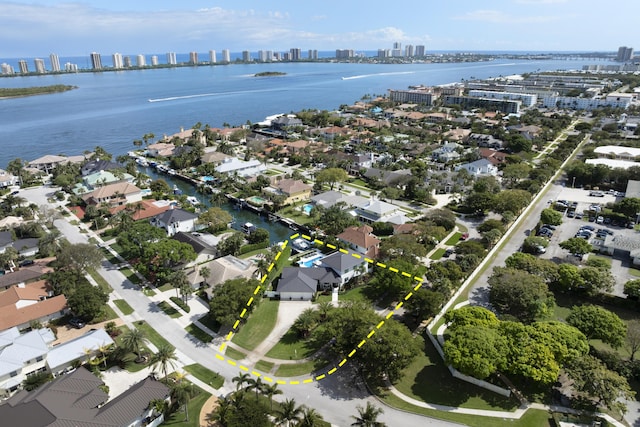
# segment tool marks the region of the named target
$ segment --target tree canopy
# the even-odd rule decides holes
[[[585,334],[588,339],[599,339],[615,348],[622,346],[625,340],[627,329],[626,324],[614,313],[601,307],[593,305],[574,306],[567,318],[567,323],[575,327]]]
[[[524,271],[507,268],[496,268],[488,282],[490,286],[489,301],[501,314],[508,314],[526,323],[530,323],[536,319],[546,317],[554,307],[554,299],[542,277],[531,274]]]
[[[253,292],[259,284],[258,280],[252,279],[240,278],[236,279],[228,280],[214,288],[210,302],[210,313],[216,321],[223,325],[230,325],[234,323],[243,309],[246,308],[250,313],[259,302],[259,298],[255,299],[253,304],[249,306],[246,305],[249,299],[253,296]]]

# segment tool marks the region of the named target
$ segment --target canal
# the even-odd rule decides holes
[[[239,230],[242,225],[247,222],[253,223],[257,227],[266,229],[270,234],[270,243],[273,244],[287,240],[292,233],[294,232],[284,225],[277,222],[273,222],[250,211],[237,208],[230,203],[224,203],[220,207],[232,215],[233,221],[232,228]],[[208,208],[211,206],[209,195],[198,193],[194,185],[190,183],[170,175],[159,173],[156,169],[149,167],[142,167],[138,166],[139,170],[150,177],[152,180],[163,179],[170,187],[179,189],[184,195],[196,197],[202,205]]]

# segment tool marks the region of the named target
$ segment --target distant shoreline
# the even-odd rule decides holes
[[[78,88],[77,86],[67,85],[51,85],[47,86],[39,86],[20,88],[0,88],[0,99],[8,99],[15,98],[48,94],[64,92]]]

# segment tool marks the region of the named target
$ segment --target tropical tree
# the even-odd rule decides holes
[[[303,410],[302,406],[297,406],[294,398],[290,399],[286,399],[282,404],[276,416],[276,421],[277,425],[282,426],[290,427],[292,422],[296,422],[300,421]]]
[[[245,373],[239,372],[240,373],[236,376],[232,378],[232,382],[236,383],[236,390],[238,390],[243,387],[244,383],[248,383],[251,378],[249,374]]]
[[[177,359],[175,352],[175,348],[166,344],[159,347],[157,352],[152,355],[150,361],[150,365],[154,368],[159,367],[162,372],[165,379],[167,376],[168,367],[170,366],[175,368]]]
[[[187,275],[184,270],[176,270],[169,275],[168,280],[176,290],[176,297],[180,297],[186,306],[188,297],[191,291],[191,285],[189,282]]]
[[[306,308],[300,315],[293,324],[293,327],[302,338],[307,338],[309,334],[315,325],[317,321],[318,316],[316,312],[313,308]]]
[[[141,355],[140,352],[141,347],[145,345],[146,341],[146,335],[143,331],[139,329],[133,328],[124,333],[122,339],[122,346],[128,351],[133,351],[139,359]]]
[[[356,421],[350,425],[352,426],[357,427],[385,427],[387,424],[377,421],[377,419],[384,411],[367,401],[365,408],[359,405],[355,406],[359,414],[351,417]]]
[[[303,410],[300,421],[296,425],[296,427],[319,427],[323,419],[322,415],[318,413],[315,409],[303,406]]]
[[[188,382],[181,382],[179,383],[174,383],[171,387],[171,392],[170,392],[172,400],[174,401],[178,408],[181,406],[184,408],[185,416],[185,420],[188,421],[189,420],[188,407],[187,403],[196,392],[192,384]]]
[[[249,391],[255,391],[256,396],[256,400],[257,400],[259,395],[262,391],[265,384],[259,376],[258,378],[254,379],[255,378],[250,378],[247,382],[247,386],[246,390]]]
[[[273,410],[273,396],[281,394],[283,394],[283,391],[278,388],[278,384],[276,383],[272,383],[274,384],[265,384],[262,391],[264,395],[265,395],[269,398],[270,402],[270,409]]]
[[[627,329],[626,325],[619,316],[611,311],[595,305],[574,306],[566,319],[567,323],[575,327],[585,334],[588,339],[599,339],[608,344],[615,349],[621,347],[625,340]]]

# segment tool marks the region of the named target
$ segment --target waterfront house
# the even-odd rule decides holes
[[[168,157],[172,156],[176,146],[172,143],[164,142],[156,142],[158,143],[151,144],[147,147],[146,152],[148,156],[156,158],[161,157]]]
[[[282,115],[272,120],[270,124],[273,129],[278,130],[285,131],[297,127],[303,126],[303,121],[293,115]]]
[[[29,327],[32,321],[44,323],[64,316],[68,311],[67,301],[64,295],[59,295],[55,296],[50,286],[43,280],[27,284],[20,283],[5,290],[0,293],[0,331],[15,327],[21,330]]]
[[[367,225],[363,225],[359,227],[348,227],[341,233],[337,235],[337,239],[347,244],[349,248],[360,254],[370,258],[374,258],[378,255],[380,242],[382,242],[373,233],[373,228]]]
[[[48,174],[58,165],[67,163],[69,161],[68,157],[64,156],[52,155],[46,155],[29,162],[28,167],[44,172]]]
[[[236,175],[242,177],[246,177],[258,174],[264,172],[267,168],[261,161],[257,160],[244,161],[232,156],[231,158],[226,159],[219,165],[215,169],[217,172],[230,175]]]
[[[68,374],[63,375],[31,392],[21,391],[9,399],[6,404],[0,406],[0,417],[7,426],[60,426],[145,427],[156,427],[164,422],[164,414],[157,411],[152,402],[159,400],[169,402],[170,390],[166,385],[150,377],[126,389],[123,393],[109,401],[109,395],[104,389],[104,382],[84,368],[79,368]]]
[[[249,279],[254,277],[257,268],[254,263],[248,260],[244,260],[231,255],[226,255],[194,268],[194,270],[188,273],[190,283],[194,286],[206,285],[212,288],[228,280],[240,278],[245,278]],[[210,271],[210,275],[205,278],[200,275],[200,269],[204,266],[208,267]],[[210,295],[210,289],[206,291]]]
[[[119,182],[99,187],[81,197],[88,205],[98,205],[105,204],[111,206],[123,205],[135,203],[142,200],[142,190],[136,186],[127,182]]]
[[[133,183],[134,178],[131,174],[123,173],[115,174],[109,171],[99,171],[83,177],[83,182],[75,185],[72,191],[77,195],[80,195],[88,193],[101,186],[123,182]]]
[[[115,162],[104,160],[98,159],[90,160],[81,167],[81,174],[83,177],[97,173],[97,172],[106,171],[124,170],[124,167],[120,164]]]
[[[19,183],[19,177],[17,177],[13,175],[2,169],[0,169],[0,188],[5,188],[11,186],[20,184]]]
[[[312,186],[307,184],[300,180],[288,179],[283,179],[278,181],[263,189],[265,193],[285,196],[286,198],[283,204],[285,205],[308,200],[311,196]]]
[[[480,176],[497,176],[498,172],[498,168],[492,164],[493,163],[486,159],[481,159],[476,161],[456,166],[455,170],[458,171],[465,168],[470,175],[475,177]]]
[[[324,267],[329,268],[335,272],[340,281],[340,288],[350,280],[363,274],[369,270],[369,265],[363,257],[356,257],[351,254],[345,254],[341,252],[335,252],[319,260],[319,267]]]
[[[204,233],[196,232],[189,233],[180,231],[174,234],[172,238],[181,242],[189,244],[194,250],[197,257],[193,264],[198,265],[209,260],[211,260],[218,256],[218,252],[216,246],[208,237],[215,238],[216,236]],[[220,239],[214,239],[217,241]]]
[[[231,157],[230,155],[217,151],[215,147],[206,147],[203,154],[201,157],[201,163],[211,163],[215,165],[219,165]]]
[[[311,197],[311,202],[315,205],[327,209],[337,204],[342,204],[345,209],[352,209],[357,207],[364,206],[369,202],[369,199],[361,196],[344,194],[338,191],[331,190],[331,191],[324,192]]]
[[[169,237],[172,236],[179,232],[192,232],[200,228],[197,223],[198,215],[185,210],[176,208],[167,210],[153,217],[150,221],[151,224],[157,227],[165,229]]]

